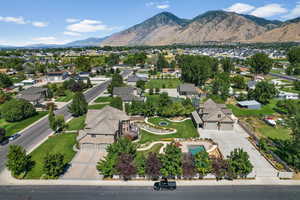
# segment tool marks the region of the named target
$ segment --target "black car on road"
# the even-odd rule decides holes
[[[164,181],[156,182],[155,181],[154,185],[153,189],[157,191],[166,190],[172,190],[170,191],[176,190],[176,183],[175,181],[171,181],[163,180]]]

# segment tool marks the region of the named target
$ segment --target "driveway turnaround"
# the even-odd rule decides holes
[[[241,148],[249,154],[250,160],[254,168],[254,172],[256,175],[256,177],[277,177],[277,170],[262,156],[248,140],[249,135],[236,123],[234,131],[217,131],[198,129],[201,138],[210,138],[218,144],[220,150],[224,157],[226,157],[231,154],[229,153],[236,148]]]

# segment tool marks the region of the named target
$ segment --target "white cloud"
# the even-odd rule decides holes
[[[167,9],[171,6],[168,4],[163,4],[161,5],[160,5],[155,6],[159,9]]]
[[[62,34],[70,36],[81,36],[81,34],[76,32],[72,32],[66,31]]]
[[[164,1],[162,2],[150,2],[146,3],[146,6],[149,7],[154,7],[158,9],[166,9],[170,8],[170,4],[169,1]]]
[[[297,2],[297,3],[296,7],[291,10],[290,13],[286,14],[288,15],[282,16],[283,19],[291,19],[296,18],[300,16],[300,2]]]
[[[94,32],[101,31],[110,31],[115,30],[120,28],[116,27],[111,27],[104,24],[101,21],[93,20],[86,19],[74,24],[68,25],[66,29],[69,31],[73,32],[82,33]]]
[[[34,21],[36,22],[32,22],[32,25],[36,27],[44,27],[48,26],[48,23],[44,22]]]
[[[79,19],[71,18],[67,18],[66,21],[68,23],[74,23],[80,21]]]
[[[257,8],[249,14],[259,17],[270,17],[275,16],[281,14],[287,13],[289,11],[286,8],[282,7],[282,5],[274,3],[275,4],[268,4],[264,6]]]
[[[27,23],[23,17],[1,17],[0,15],[0,21],[5,22],[15,23],[18,24],[25,24]]]
[[[248,13],[253,10],[255,9],[255,7],[251,5],[242,3],[236,3],[234,4],[228,8],[226,9],[225,10],[225,11],[238,13],[240,14],[244,14]]]

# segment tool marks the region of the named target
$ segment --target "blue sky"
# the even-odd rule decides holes
[[[8,0],[2,0],[0,10],[0,44],[9,45],[26,45],[38,43],[61,44],[90,37],[101,37],[106,36],[124,29],[141,22],[146,19],[162,11],[169,11],[182,18],[192,18],[209,10],[226,10],[246,14],[250,14],[270,19],[274,19],[285,20],[300,17],[300,0]]]

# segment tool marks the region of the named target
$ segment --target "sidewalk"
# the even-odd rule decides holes
[[[113,180],[109,181],[97,180],[42,180],[19,180],[12,178],[8,170],[6,168],[0,175],[0,185],[4,185],[8,186],[15,185],[21,186],[47,185],[54,185],[91,186],[135,186],[139,186],[143,187],[148,186],[152,187],[155,181],[147,181],[143,180],[139,181],[138,180],[132,181],[127,181]],[[300,180],[280,180],[276,178],[258,178],[254,180],[236,180],[232,181],[224,180],[219,181],[213,180],[192,180],[194,181],[186,180],[180,180],[176,181],[178,186],[222,186],[245,185],[291,185],[300,186]]]

